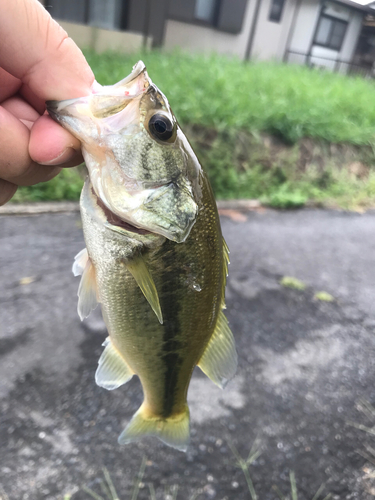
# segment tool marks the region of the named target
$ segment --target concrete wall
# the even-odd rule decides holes
[[[251,57],[262,60],[273,59],[281,60],[283,58],[290,28],[292,22],[294,9],[296,8],[296,0],[286,0],[281,18],[280,23],[269,21],[268,18],[272,0],[262,0],[252,50]]]
[[[128,17],[128,22],[127,26],[130,31],[141,33],[147,32],[152,41],[153,46],[160,46],[163,42],[168,6],[168,0],[134,0],[129,2]]]
[[[244,60],[249,38],[256,5],[256,0],[249,0],[246,8],[245,17],[241,33],[234,35],[222,32],[213,28],[171,20],[167,20],[164,48],[169,49],[177,47],[198,52],[216,52],[229,55],[235,55]],[[297,0],[286,0],[280,24],[268,20],[271,0],[261,0],[258,20],[251,51],[251,58],[262,59],[272,59],[282,60],[285,52],[293,17],[297,4]],[[302,15],[299,16],[304,24],[302,28],[297,29],[294,37],[296,43],[307,51],[312,38],[316,18],[319,11],[319,0],[303,0]]]
[[[303,0],[299,10],[293,34],[290,45],[290,50],[295,52],[308,53],[312,42],[316,27],[321,6],[319,0]],[[293,55],[290,55],[289,61],[293,61]]]
[[[188,50],[196,52],[210,53],[215,52],[228,55],[236,56],[242,59],[245,57],[247,44],[256,3],[255,0],[249,0],[247,4],[242,29],[239,34],[232,34],[223,32],[209,27],[172,20],[167,20],[164,43],[164,47],[168,50],[178,47],[184,50]]]
[[[347,30],[340,55],[340,59],[347,60],[352,60],[357,44],[362,27],[363,15],[361,12],[352,12],[349,25]]]
[[[112,50],[117,52],[130,53],[137,51],[142,47],[143,42],[143,38],[142,34],[120,31],[114,31],[73,23],[56,20],[81,49],[85,48],[89,48],[99,53],[104,52],[108,50]],[[150,39],[148,43],[152,43]]]

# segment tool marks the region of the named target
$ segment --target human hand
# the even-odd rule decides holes
[[[30,185],[49,180],[58,174],[62,167],[69,167],[77,165],[83,161],[80,150],[80,142],[45,114],[45,101],[68,99],[90,94],[94,76],[82,53],[66,33],[51,17],[37,0],[0,0],[0,32],[1,36],[0,53],[0,206],[11,199],[19,185]]]

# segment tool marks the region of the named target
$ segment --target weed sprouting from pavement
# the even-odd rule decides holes
[[[375,435],[375,408],[365,399],[361,399],[357,405],[357,409],[367,417],[371,421],[374,423],[374,425],[371,427],[365,425],[350,421],[346,422],[350,425],[371,435]]]
[[[106,468],[103,468],[103,473],[105,480],[100,482],[100,487],[104,496],[99,495],[89,488],[85,487],[81,488],[92,497],[96,500],[120,500],[108,471]],[[133,491],[132,500],[136,499],[138,492],[138,490],[135,497],[136,485],[140,483],[137,480]],[[145,459],[143,459],[141,465],[140,471],[138,475],[139,479],[142,468],[145,464]],[[144,467],[143,470],[144,473]]]
[[[103,469],[104,480],[100,480],[100,487],[102,495],[85,486],[81,489],[88,494],[95,500],[121,500],[116,490],[112,480],[110,474],[106,468]],[[134,482],[133,490],[131,496],[131,500],[137,500],[138,498],[140,488],[144,486],[143,482],[147,461],[146,457],[143,457],[139,470]],[[165,500],[177,500],[178,489],[178,485],[173,485],[172,487],[165,491]],[[150,500],[156,500],[156,492],[152,483],[148,483],[148,485],[150,496]],[[200,492],[194,492],[189,500],[196,500]],[[67,500],[71,499],[68,495]]]
[[[250,472],[250,466],[258,459],[261,454],[259,443],[255,442],[251,448],[246,458],[243,458],[234,444],[231,440],[227,438],[227,442],[235,460],[234,465],[243,471],[244,475],[251,500],[260,500],[256,492]],[[101,490],[100,494],[87,487],[82,488],[89,496],[95,500],[123,500],[124,497],[119,497],[107,468],[103,468],[103,474],[104,478],[100,481],[99,486]],[[285,496],[276,485],[272,485],[272,489],[281,500],[298,500],[298,492],[296,479],[294,471],[290,471],[289,475],[290,485],[290,492]],[[138,473],[135,478],[130,500],[137,500],[141,488],[145,487],[144,478],[147,461],[146,457],[143,457]],[[178,500],[178,494],[179,488],[177,484],[171,487],[167,487],[164,493],[164,500]],[[328,500],[332,498],[330,493],[323,497],[323,493],[325,486],[324,482],[319,488],[311,500]],[[153,483],[147,483],[149,494],[149,500],[157,500],[157,495]],[[367,447],[367,455],[365,457],[375,465],[375,449]],[[190,496],[189,500],[196,500],[203,491],[199,489]],[[367,404],[366,409],[367,413],[372,413],[375,420],[375,409],[371,405]],[[65,495],[63,500],[70,500],[71,495]]]
[[[259,500],[255,490],[253,482],[251,478],[249,469],[250,465],[254,463],[261,454],[258,443],[254,443],[246,459],[242,458],[237,449],[231,441],[227,440],[229,448],[230,448],[236,460],[236,464],[242,471],[245,477],[250,495],[251,500]],[[279,488],[275,485],[271,488],[274,490],[281,500],[298,500],[298,493],[295,475],[294,471],[290,471],[289,475],[290,479],[290,496],[283,495]],[[319,500],[320,499],[326,484],[322,484],[317,491],[312,499],[313,500]],[[332,497],[330,493],[321,500],[329,500]]]
[[[375,436],[375,407],[370,404],[366,399],[362,398],[357,404],[357,408],[362,414],[366,416],[369,421],[373,423],[373,425],[369,426],[355,422],[350,421],[346,422],[353,427],[358,429],[372,436]],[[365,450],[358,450],[357,452],[373,465],[375,466],[375,450],[370,444],[365,444]]]
[[[258,498],[254,488],[253,482],[250,475],[249,468],[252,463],[259,457],[261,453],[256,443],[252,447],[246,459],[242,458],[237,449],[231,441],[227,440],[228,445],[232,452],[236,460],[236,466],[241,469],[245,477],[249,491],[252,500],[257,500]]]
[[[281,500],[298,500],[298,493],[295,475],[294,471],[290,471],[289,475],[290,481],[290,495],[286,496],[282,494],[278,487],[274,485],[272,489],[274,490]],[[319,488],[312,499],[313,500],[319,500],[322,494],[325,487],[324,482]],[[329,500],[332,496],[330,493],[321,500]]]

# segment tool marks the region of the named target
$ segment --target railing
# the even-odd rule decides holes
[[[284,62],[305,65],[312,67],[325,69],[344,74],[354,74],[369,78],[375,78],[375,70],[371,64],[358,64],[348,61],[320,56],[301,52],[288,50],[285,55]]]

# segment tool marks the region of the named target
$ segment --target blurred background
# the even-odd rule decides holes
[[[177,118],[209,176],[218,204],[224,236],[231,250],[226,313],[236,340],[240,363],[236,378],[221,392],[196,369],[189,390],[192,430],[191,446],[185,455],[150,438],[126,447],[117,446],[117,436],[142,402],[142,390],[136,377],[123,388],[109,392],[95,386],[94,374],[107,332],[98,310],[81,324],[76,312],[78,284],[70,274],[74,255],[84,247],[78,204],[86,167],[67,169],[48,183],[19,189],[11,203],[0,209],[0,500],[149,500],[215,499],[220,500],[372,500],[375,496],[375,311],[373,306],[375,294],[375,2],[301,0],[45,0],[44,6],[82,49],[100,84],[112,84],[127,76],[138,59],[144,59],[151,79],[166,95]]]
[[[110,84],[123,78],[139,57],[144,59],[153,80],[167,96],[175,113],[209,174],[216,196],[221,199],[257,198],[265,205],[282,208],[312,205],[336,206],[359,210],[370,205],[375,191],[374,163],[375,109],[372,105],[375,52],[375,2],[301,0],[51,0],[44,5],[83,50],[100,84]],[[76,170],[67,170],[49,184],[19,190],[13,201],[78,199],[83,179]]]
[[[172,0],[52,0],[45,4],[52,16],[60,22],[80,46],[98,51],[112,49],[128,52],[142,46],[162,47],[167,50],[178,47],[192,52],[216,53],[234,56],[241,60],[257,59],[295,62],[315,67],[327,68],[344,73],[359,72],[372,75],[375,53],[374,2],[344,0],[340,1],[300,0]]]

